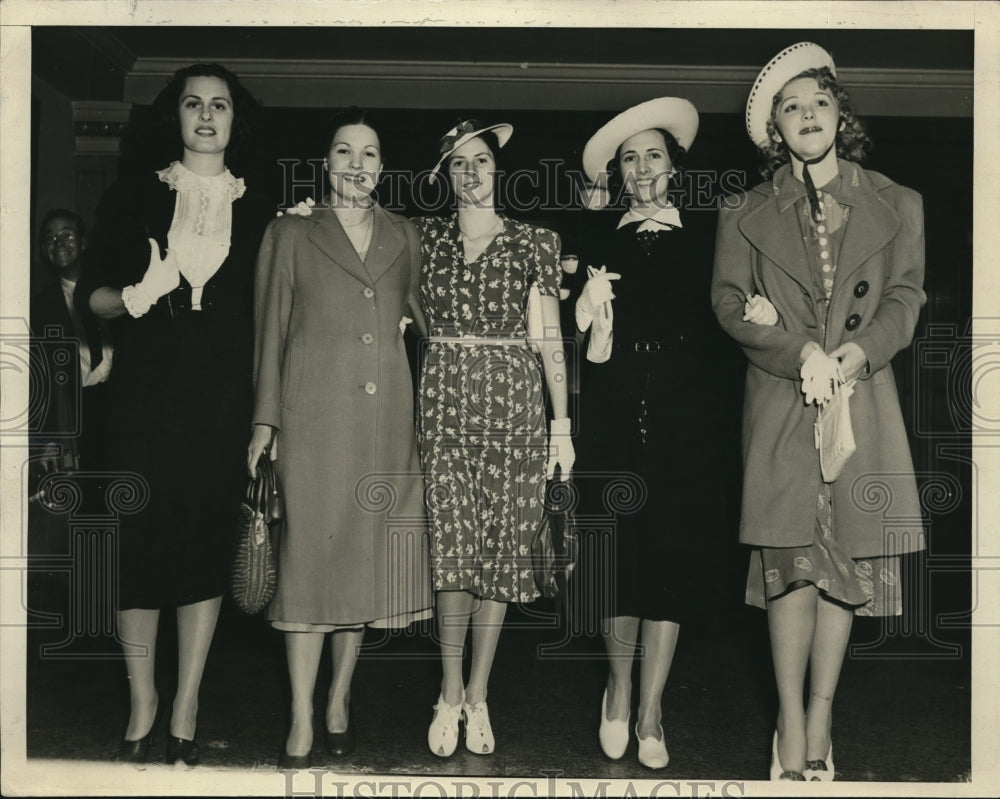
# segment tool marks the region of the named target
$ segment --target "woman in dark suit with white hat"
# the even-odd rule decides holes
[[[772,750],[771,779],[832,780],[832,702],[854,615],[890,615],[900,613],[897,555],[924,548],[920,503],[890,360],[910,343],[924,297],[923,205],[919,194],[858,165],[868,141],[838,81],[831,56],[816,44],[802,42],[783,50],[762,69],[747,103],[747,131],[763,158],[765,183],[723,205],[719,222],[712,295],[715,312],[723,328],[742,346],[748,358],[743,419],[744,486],[740,541],[753,547],[746,602],[767,609],[779,708]],[[857,449],[837,479],[824,481],[812,429],[818,409],[847,383],[853,386],[850,407]],[[809,701],[802,706],[807,669],[809,673]],[[900,524],[885,525],[887,512]]]
[[[715,407],[708,400],[713,375],[704,375],[718,329],[709,304],[710,251],[692,229],[699,225],[698,213],[682,215],[674,204],[677,172],[698,131],[698,112],[688,100],[661,96],[618,114],[591,137],[583,152],[583,167],[594,186],[587,205],[596,210],[620,197],[628,207],[612,232],[598,225],[601,236],[580,252],[589,276],[576,303],[577,336],[587,349],[581,378],[579,432],[583,454],[578,476],[583,503],[602,503],[586,510],[612,518],[609,562],[600,567],[605,640],[610,669],[601,708],[600,743],[608,758],[624,756],[630,736],[632,668],[638,642],[642,645],[638,714],[635,723],[639,762],[650,768],[664,768],[669,760],[662,724],[662,699],[681,624],[704,619],[704,569],[720,533],[719,502],[704,503],[704,487],[718,484]]]

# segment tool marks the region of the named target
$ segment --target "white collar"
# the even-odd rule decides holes
[[[662,229],[672,227],[683,227],[676,207],[670,203],[658,209],[651,217],[641,214],[631,208],[621,217],[617,228],[633,223],[642,223],[642,229]]]

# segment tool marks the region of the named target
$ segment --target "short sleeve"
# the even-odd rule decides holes
[[[561,278],[560,258],[561,242],[559,235],[552,231],[544,228],[536,228],[533,235],[536,263],[536,272],[534,276],[534,282],[537,286],[541,295],[559,297]]]

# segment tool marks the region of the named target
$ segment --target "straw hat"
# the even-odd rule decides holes
[[[430,174],[428,180],[433,183],[443,163],[455,150],[484,132],[494,131],[499,146],[504,147],[513,132],[513,126],[507,123],[501,123],[483,127],[478,127],[481,123],[475,120],[467,120],[454,127],[443,136],[440,141],[440,157]]]
[[[786,83],[804,71],[827,66],[836,78],[836,72],[832,56],[820,46],[809,42],[800,42],[784,49],[772,59],[760,72],[751,90],[746,107],[746,127],[748,134],[755,145],[759,147],[766,145],[768,138],[766,123],[770,116],[774,97]]]
[[[607,164],[615,155],[619,147],[626,139],[642,131],[657,128],[668,131],[685,150],[689,149],[695,138],[699,124],[698,112],[690,101],[676,97],[660,97],[636,105],[618,114],[591,136],[583,151],[583,165],[585,173],[594,185],[586,201],[589,208],[598,209],[606,205],[609,199],[607,189],[608,172]]]

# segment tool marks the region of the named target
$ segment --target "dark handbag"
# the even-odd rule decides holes
[[[543,518],[531,542],[531,560],[535,586],[544,598],[552,598],[565,593],[567,575],[573,568],[574,560],[569,551],[569,541],[566,535],[567,517],[575,496],[571,483],[550,479],[546,484]]]
[[[277,474],[266,449],[257,462],[257,478],[249,480],[245,498],[239,508],[238,537],[231,575],[231,588],[234,601],[240,609],[251,615],[258,613],[268,606],[275,593],[277,584],[277,561],[275,553],[274,529],[282,516],[282,500]]]

